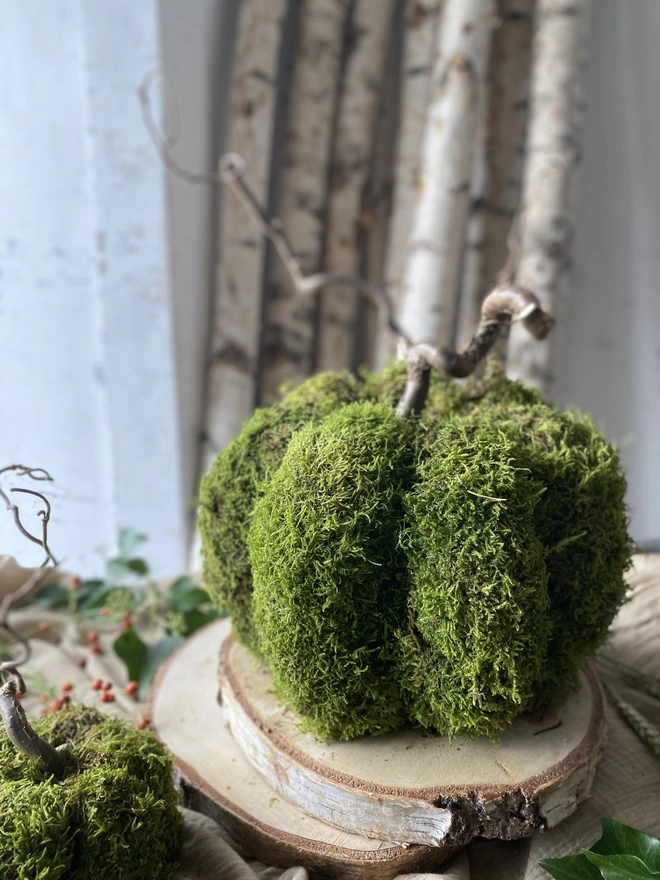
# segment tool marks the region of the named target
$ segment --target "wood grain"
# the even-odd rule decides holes
[[[238,845],[267,864],[284,867],[302,865],[315,877],[331,880],[390,880],[399,874],[435,869],[456,850],[451,847],[410,846],[372,839],[337,829],[310,816],[281,797],[247,761],[228,730],[226,710],[217,703],[218,648],[229,634],[229,620],[214,622],[188,640],[161,671],[155,684],[151,704],[151,718],[157,734],[175,756],[174,764],[186,796],[186,805],[209,816],[223,825]]]
[[[409,728],[379,737],[367,737],[349,742],[324,743],[299,729],[297,715],[284,709],[273,693],[271,676],[243,647],[228,639],[223,646],[220,678],[224,712],[235,739],[247,758],[278,794],[308,813],[345,831],[381,839],[434,846],[468,843],[475,836],[511,839],[527,836],[536,828],[553,826],[572,813],[589,792],[604,745],[604,719],[601,692],[593,673],[586,671],[580,689],[557,711],[543,718],[527,716],[517,719],[495,744],[483,737],[472,741],[458,736],[452,745],[447,739]]]

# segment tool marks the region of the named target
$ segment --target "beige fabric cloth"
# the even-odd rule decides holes
[[[660,763],[613,710],[608,709],[608,745],[605,758],[597,774],[592,797],[570,818],[550,832],[512,843],[477,840],[456,857],[440,873],[406,875],[407,880],[545,880],[549,877],[537,864],[540,858],[565,855],[591,845],[599,835],[599,819],[605,815],[660,836]],[[110,714],[138,717],[145,708],[120,692],[126,679],[123,665],[110,647],[113,636],[101,637],[104,654],[89,655],[83,642],[60,612],[42,611],[29,606],[14,613],[11,620],[26,632],[36,630],[40,621],[48,620],[50,629],[33,640],[33,657],[25,669],[32,692],[45,683],[58,687],[67,680],[75,684],[74,699],[96,705],[99,697],[90,686],[95,676],[115,681],[116,702],[98,706]],[[235,850],[223,829],[209,818],[185,809],[185,838],[178,880],[309,880],[304,868],[279,869],[266,866]],[[630,573],[631,601],[620,611],[609,646],[620,659],[660,676],[660,555],[636,557],[634,570]],[[617,682],[615,688],[660,726],[660,702],[641,696]],[[0,596],[16,588],[22,577],[12,562],[0,556]],[[37,695],[24,698],[25,710],[36,713],[40,708]],[[84,654],[89,658],[84,671],[77,665],[76,658]]]

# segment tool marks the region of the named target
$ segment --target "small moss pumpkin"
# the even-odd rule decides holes
[[[617,453],[586,417],[545,405],[536,392],[506,379],[498,369],[463,385],[435,376],[423,415],[399,421],[392,410],[405,382],[404,365],[394,365],[379,376],[366,375],[362,382],[343,374],[327,374],[313,378],[269,409],[258,411],[235,441],[220,455],[202,484],[200,522],[207,587],[233,616],[234,634],[269,665],[279,697],[301,715],[303,726],[328,740],[385,732],[408,722],[445,734],[494,737],[520,712],[541,709],[563,698],[576,683],[581,666],[599,647],[625,594],[624,574],[632,554],[624,500],[625,486]]]
[[[61,782],[45,774],[38,762],[17,751],[2,728],[0,735],[0,876],[5,880],[90,880],[167,880],[178,865],[182,834],[182,819],[179,812],[169,756],[153,735],[144,733],[122,720],[106,717],[88,707],[67,707],[33,724],[36,733],[54,745],[71,744],[65,774]]]

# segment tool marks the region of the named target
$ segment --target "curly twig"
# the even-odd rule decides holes
[[[480,322],[471,341],[457,352],[447,349],[439,350],[431,344],[422,342],[406,347],[403,353],[408,369],[406,388],[396,410],[399,416],[405,417],[412,413],[419,413],[423,407],[428,391],[431,369],[456,378],[464,378],[471,374],[477,365],[492,348],[500,333],[514,321],[520,321],[532,336],[539,340],[545,338],[555,324],[554,319],[543,310],[536,297],[527,290],[511,287],[497,288],[484,299]]]
[[[154,120],[150,100],[150,92],[153,82],[162,76],[160,69],[153,69],[146,74],[138,90],[144,124],[156,148],[162,164],[175,177],[191,184],[224,184],[238,198],[260,233],[271,242],[288,273],[295,289],[302,294],[315,293],[325,286],[337,284],[352,287],[373,302],[385,318],[387,325],[394,334],[410,341],[396,321],[391,300],[384,288],[361,277],[339,273],[323,272],[308,276],[304,274],[287,238],[279,218],[268,218],[255,196],[243,178],[247,168],[245,161],[239,154],[229,153],[220,158],[217,172],[196,173],[183,168],[172,157],[169,144],[163,136]]]
[[[24,710],[19,701],[19,696],[25,693],[25,685],[21,676],[17,669],[6,670],[13,676],[0,687],[0,712],[10,739],[15,746],[29,756],[38,759],[46,772],[61,779],[65,768],[65,754],[66,746],[55,747],[37,735],[30,725]]]
[[[4,683],[0,688],[0,713],[10,739],[25,754],[39,759],[45,771],[61,779],[65,763],[62,747],[57,749],[38,736],[31,727],[18,698],[26,692],[25,683],[17,667],[30,660],[31,648],[29,641],[9,623],[8,616],[13,605],[32,594],[55,569],[47,564],[58,565],[48,543],[48,525],[51,513],[51,506],[47,498],[40,492],[23,488],[11,488],[11,492],[28,494],[39,498],[45,507],[37,512],[42,522],[42,533],[41,538],[31,534],[22,523],[17,505],[13,504],[7,494],[0,487],[0,496],[13,516],[16,525],[22,535],[45,550],[47,556],[40,569],[36,571],[14,592],[4,597],[0,603],[0,628],[22,648],[22,656],[0,663],[0,670]],[[20,465],[13,465],[0,469],[0,475],[13,470],[18,476],[27,476],[35,480],[52,480],[48,472],[40,468],[31,468]]]

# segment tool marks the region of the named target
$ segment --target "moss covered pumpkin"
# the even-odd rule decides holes
[[[405,365],[398,364],[360,381],[346,374],[326,374],[312,378],[269,409],[259,410],[218,458],[202,483],[200,524],[207,588],[233,616],[234,634],[270,667],[279,697],[300,714],[303,726],[325,739],[348,739],[364,734],[379,734],[409,722],[443,734],[494,737],[521,712],[542,709],[560,700],[576,685],[580,668],[597,649],[626,593],[623,575],[632,554],[624,501],[625,485],[617,452],[584,415],[562,412],[544,403],[536,392],[506,379],[494,366],[483,380],[470,380],[463,386],[434,374],[424,412],[418,417],[398,420],[393,409],[405,383]]]
[[[120,880],[167,880],[178,865],[183,823],[178,809],[170,759],[156,738],[121,720],[103,716],[94,709],[69,706],[33,724],[36,733],[55,746],[69,744],[65,773],[61,781],[45,773],[37,761],[18,751],[1,728],[0,733],[0,876],[5,880]]]

